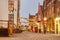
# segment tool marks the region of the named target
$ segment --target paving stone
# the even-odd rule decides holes
[[[57,35],[53,34],[46,34],[38,33],[34,33],[26,31],[24,32],[11,35],[13,36],[7,37],[0,37],[0,40],[60,40],[60,35],[55,34]]]

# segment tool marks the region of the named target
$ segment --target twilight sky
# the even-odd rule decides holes
[[[33,15],[36,13],[37,13],[38,8],[38,4],[39,2],[42,6],[43,2],[43,0],[21,0],[20,3],[21,1],[20,10],[20,16],[23,17],[28,18],[29,17],[29,13]]]
[[[43,2],[43,0],[20,0],[21,4],[20,2],[20,17],[29,18],[29,12],[32,16],[33,15],[36,13],[37,13],[38,9],[38,4],[39,2],[42,6]],[[21,22],[27,22],[28,22],[28,21],[20,19]],[[24,23],[24,24],[25,24],[26,23]]]

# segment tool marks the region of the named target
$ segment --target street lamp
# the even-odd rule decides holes
[[[44,17],[44,21],[48,20],[46,19],[48,18]]]
[[[47,19],[48,18],[44,17],[44,33],[46,33],[46,29]]]

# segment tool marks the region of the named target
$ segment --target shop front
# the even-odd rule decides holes
[[[55,20],[55,34],[60,34],[60,17],[57,17]]]

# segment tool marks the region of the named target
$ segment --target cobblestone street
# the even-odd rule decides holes
[[[60,35],[50,34],[46,34],[34,33],[28,32],[26,31],[22,33],[14,34],[13,36],[9,37],[0,37],[0,40],[60,40]]]

